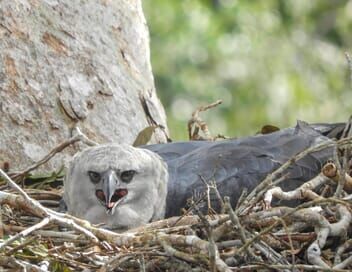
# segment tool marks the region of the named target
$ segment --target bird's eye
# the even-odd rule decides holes
[[[122,181],[123,182],[127,183],[131,181],[136,172],[137,171],[131,170],[126,171],[122,172],[120,177]]]
[[[97,183],[100,181],[101,177],[99,173],[92,171],[88,171],[88,175],[89,175],[91,181],[96,184]]]

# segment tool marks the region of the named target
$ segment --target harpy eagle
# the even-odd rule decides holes
[[[87,220],[95,224],[102,224],[108,228],[114,229],[135,227],[152,221],[180,214],[181,209],[186,206],[187,200],[196,194],[200,195],[207,190],[206,181],[214,181],[221,196],[229,196],[233,205],[235,205],[244,189],[251,190],[263,180],[265,176],[276,169],[294,155],[310,147],[325,141],[331,141],[330,137],[336,137],[344,129],[344,124],[323,125],[325,124],[309,125],[303,122],[298,122],[297,127],[285,129],[269,134],[229,140],[211,142],[205,141],[196,141],[151,145],[138,148],[126,145],[109,144],[88,148],[75,155],[69,166],[64,183],[64,199],[69,213],[73,215]],[[285,190],[291,190],[318,174],[323,163],[332,158],[332,148],[309,154],[289,168],[289,177],[282,185]],[[219,210],[219,205],[214,193],[210,192],[210,202],[214,210]]]

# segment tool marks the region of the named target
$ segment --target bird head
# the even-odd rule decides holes
[[[102,223],[111,226],[111,228],[120,227],[128,227],[137,226],[147,222],[163,218],[165,211],[167,190],[168,174],[166,163],[155,153],[147,150],[126,145],[109,144],[88,148],[75,155],[71,161],[64,180],[64,197],[69,213],[75,216],[83,218],[93,223]]]
[[[105,207],[108,214],[113,214],[115,207],[121,203],[124,200],[128,193],[127,185],[131,182],[136,172],[135,170],[130,170],[122,171],[110,169],[100,172],[92,171],[88,171],[87,173],[91,182],[96,186],[95,194],[101,204]]]

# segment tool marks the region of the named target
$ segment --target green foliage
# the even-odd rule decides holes
[[[297,118],[310,122],[328,122],[345,121],[351,113],[351,105],[352,93],[347,79],[348,72],[344,52],[351,50],[352,1],[342,0],[335,1],[279,0],[251,1],[239,0],[187,0],[144,0],[143,4],[151,34],[151,57],[158,94],[166,108],[172,139],[187,139],[186,125],[192,111],[200,105],[208,104],[220,98],[225,103],[201,116],[209,125],[211,132],[234,136],[253,134],[265,124],[270,123],[282,127],[294,125]]]
[[[50,173],[38,173],[32,174],[32,173],[27,176],[25,180],[25,185],[28,189],[29,188],[43,189],[56,187],[62,185],[64,176],[65,175],[64,170],[64,166],[60,166],[62,167],[56,171],[54,171]]]
[[[68,267],[62,262],[58,261],[52,261],[50,264],[50,271],[57,272],[71,272],[74,270],[72,270]]]

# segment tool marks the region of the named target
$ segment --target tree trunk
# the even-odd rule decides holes
[[[149,56],[149,36],[140,0],[88,0],[84,1],[74,0],[0,0],[0,9],[0,163],[9,162],[13,170],[20,169],[38,160],[57,144],[71,136],[72,127],[76,125],[91,138],[98,142],[114,142],[131,144],[141,130],[148,126],[158,124],[166,127],[166,119],[164,111],[155,91]],[[45,168],[52,169],[62,164],[63,158],[70,157],[75,150],[71,149],[56,157]],[[165,142],[165,135],[159,129],[153,137],[152,142]]]

